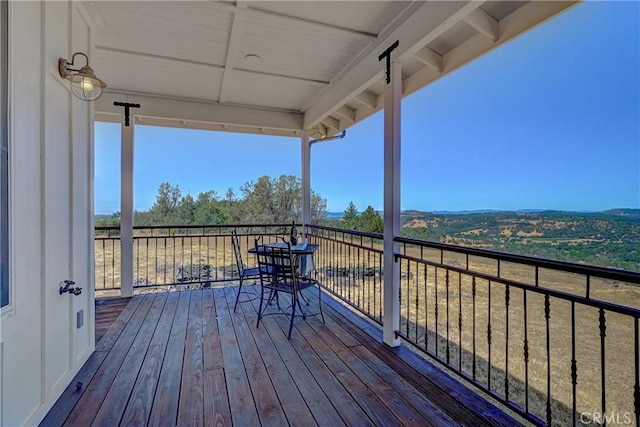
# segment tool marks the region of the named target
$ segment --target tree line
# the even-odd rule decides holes
[[[299,221],[301,209],[301,182],[298,177],[291,175],[282,175],[277,178],[263,176],[254,181],[247,182],[241,186],[238,193],[229,187],[222,197],[214,190],[199,193],[194,197],[190,194],[184,195],[178,186],[166,182],[159,185],[154,204],[148,211],[134,211],[134,224],[140,226],[163,225],[214,225],[237,224],[286,224]],[[360,215],[352,202],[345,212],[342,220],[330,221],[326,219],[327,200],[311,190],[311,223],[322,224],[375,233],[382,233],[383,221],[379,214],[370,206]],[[120,226],[120,213],[116,212],[107,217],[102,217],[96,220],[96,226]]]

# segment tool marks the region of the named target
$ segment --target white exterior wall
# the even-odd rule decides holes
[[[93,141],[92,104],[72,98],[67,81],[60,79],[57,70],[58,57],[70,58],[73,52],[80,50],[90,55],[90,31],[77,5],[66,1],[26,2],[14,1],[9,3],[9,135],[10,305],[2,309],[0,343],[1,378],[0,383],[0,425],[35,425],[39,423],[90,355],[94,347],[92,190],[93,186]],[[78,297],[57,292],[64,279],[71,279],[84,290]],[[81,309],[84,313],[84,326],[76,328],[76,314]]]

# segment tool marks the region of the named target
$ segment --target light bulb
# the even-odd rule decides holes
[[[90,79],[84,78],[80,83],[81,88],[86,91],[88,91],[93,90],[94,86]]]

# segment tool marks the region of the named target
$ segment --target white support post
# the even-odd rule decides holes
[[[311,223],[311,201],[310,178],[310,155],[309,132],[304,129],[301,139],[301,169],[302,201],[301,210],[302,218],[301,218],[303,225],[307,225]]]
[[[399,249],[399,244],[393,242],[394,237],[398,236],[400,231],[400,165],[401,143],[401,95],[402,85],[400,64],[393,62],[391,66],[391,79],[384,94],[384,240],[383,244],[384,256],[384,291],[383,342],[392,347],[400,345],[400,341],[396,334],[400,325],[400,307],[399,300],[400,272],[399,265],[395,260],[395,254]]]
[[[133,238],[134,186],[134,118],[132,115],[130,126],[125,126],[124,115],[121,127],[121,214],[120,224],[121,236],[121,296],[128,297],[133,296]]]

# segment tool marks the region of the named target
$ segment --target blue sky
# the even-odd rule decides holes
[[[640,208],[640,2],[588,2],[576,7],[402,100],[402,209],[437,210],[516,209],[601,210],[613,208]],[[300,139],[135,126],[135,208],[141,211],[152,207],[160,183],[178,184],[183,194],[214,190],[222,197],[229,186],[238,193],[240,185],[264,175],[300,174]],[[379,113],[347,130],[345,139],[312,146],[312,188],[328,200],[328,211],[343,211],[351,200],[362,211],[369,205],[381,210],[383,199],[383,115]],[[97,214],[119,211],[119,165],[120,125],[95,123],[95,206]]]

